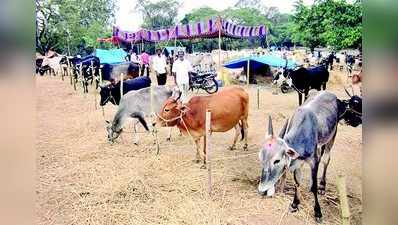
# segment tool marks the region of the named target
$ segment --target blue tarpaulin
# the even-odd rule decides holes
[[[127,52],[126,52],[122,49],[112,49],[108,50],[102,49],[96,49],[95,54],[100,60],[100,63],[103,64],[107,63],[110,64],[114,64],[121,63],[126,61],[125,57],[127,56]]]
[[[224,67],[232,69],[242,68],[242,67],[246,68],[247,66],[247,61],[249,60],[250,67],[251,69],[255,69],[259,68],[265,64],[266,64],[273,67],[285,67],[286,63],[286,60],[280,57],[271,55],[266,55],[261,56],[254,56],[244,57],[239,59],[233,60],[224,64]],[[293,60],[288,60],[287,67],[288,69],[293,68],[297,65],[296,64]]]

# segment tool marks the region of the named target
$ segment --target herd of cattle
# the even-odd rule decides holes
[[[186,104],[180,101],[181,93],[176,87],[162,86],[156,86],[150,87],[150,79],[144,75],[123,81],[123,96],[120,92],[120,82],[106,85],[99,85],[97,77],[101,72],[103,80],[112,81],[113,74],[121,73],[119,71],[138,73],[139,69],[137,65],[127,63],[116,66],[112,65],[104,65],[100,68],[100,61],[96,56],[90,56],[85,58],[60,56],[44,57],[40,62],[36,61],[38,74],[48,69],[58,73],[66,73],[69,63],[75,79],[82,77],[84,82],[94,82],[102,88],[100,92],[101,98],[100,104],[104,105],[108,102],[119,106],[112,121],[106,127],[108,141],[112,142],[119,137],[123,130],[123,126],[128,118],[137,119],[147,131],[154,131],[155,126],[168,127],[177,127],[182,134],[190,136],[196,143],[196,161],[204,160],[202,168],[206,166],[206,152],[201,153],[200,140],[205,134],[205,110],[211,110],[211,132],[225,132],[235,127],[235,135],[230,150],[234,149],[239,137],[244,140],[243,151],[248,149],[248,135],[249,95],[242,87],[236,86],[225,87],[220,91],[214,94],[203,96],[193,96]],[[294,199],[290,206],[292,212],[297,211],[300,201],[298,190],[301,181],[301,169],[304,163],[309,163],[311,170],[311,191],[314,196],[314,213],[316,221],[320,223],[322,216],[321,208],[318,201],[318,194],[325,194],[326,178],[326,173],[330,158],[330,152],[336,136],[338,123],[344,121],[351,126],[356,127],[362,124],[362,98],[356,95],[351,95],[346,89],[349,99],[338,99],[335,94],[325,90],[329,77],[329,73],[326,63],[312,68],[300,68],[293,70],[286,70],[284,76],[291,78],[293,86],[299,95],[299,105],[280,131],[279,135],[275,135],[271,117],[269,117],[268,134],[259,152],[259,156],[262,168],[258,190],[259,194],[270,196],[274,195],[277,182],[283,182],[287,171],[294,173],[295,191]],[[317,180],[318,172],[321,161],[323,165],[323,171],[319,185]],[[155,118],[149,125],[146,120],[151,116]],[[318,89],[317,93],[310,93],[309,89]],[[306,97],[302,104],[302,93]]]
[[[318,194],[325,194],[327,168],[330,160],[330,152],[336,136],[338,123],[343,120],[350,126],[356,127],[362,124],[362,98],[356,95],[349,95],[349,99],[339,99],[331,92],[323,90],[316,93],[306,93],[306,101],[295,110],[292,117],[287,120],[279,135],[274,134],[271,116],[269,120],[268,135],[259,153],[262,169],[258,191],[262,195],[272,196],[275,192],[275,186],[280,179],[282,184],[289,169],[295,176],[295,192],[294,199],[290,207],[291,212],[297,211],[300,201],[298,190],[301,181],[301,169],[304,163],[309,163],[311,170],[311,191],[315,197],[314,209],[316,222],[320,222],[322,217],[321,209],[318,200]],[[158,86],[129,92],[122,97],[117,111],[112,122],[108,122],[107,130],[108,134],[108,139],[111,143],[120,136],[124,124],[127,118],[135,118],[149,131],[149,126],[145,119],[152,113],[155,119],[151,126],[172,127],[176,126],[182,134],[189,136],[196,142],[196,161],[203,160],[203,168],[206,164],[206,152],[200,153],[200,140],[205,134],[205,113],[207,109],[211,111],[211,132],[225,132],[235,127],[235,135],[230,150],[234,149],[239,136],[244,140],[243,150],[247,150],[249,103],[249,96],[245,90],[238,86],[229,86],[214,94],[205,96],[193,96],[188,102],[183,104],[180,100],[181,93],[178,89],[165,86]],[[311,80],[311,75],[307,78],[308,71],[299,73],[305,81],[303,85],[310,84],[308,89],[320,89],[321,85],[325,88],[327,80]],[[324,73],[328,78],[328,70],[316,69],[309,69],[310,73]],[[321,161],[323,165],[323,171],[319,185],[317,180],[318,172]],[[298,73],[303,70],[289,72],[289,76],[295,77],[294,72]],[[296,83],[298,89],[303,87]]]
[[[258,192],[262,195],[272,196],[275,192],[275,186],[279,180],[283,181],[288,170],[294,174],[295,180],[295,196],[290,208],[292,212],[296,211],[300,202],[299,196],[297,192],[300,185],[301,169],[304,163],[308,163],[311,168],[311,176],[312,183],[311,190],[315,199],[314,211],[316,220],[320,223],[322,215],[318,199],[318,194],[325,194],[326,178],[326,172],[330,158],[330,152],[336,136],[338,123],[343,120],[350,126],[356,127],[362,123],[362,99],[356,95],[344,100],[337,98],[335,94],[328,91],[322,91],[315,93],[311,93],[308,99],[294,111],[293,116],[287,120],[279,135],[274,134],[271,116],[269,120],[268,135],[259,153],[262,169]],[[234,149],[239,136],[244,140],[243,150],[247,150],[249,103],[249,96],[243,88],[238,86],[229,86],[214,94],[205,96],[193,96],[186,104],[180,101],[181,92],[177,89],[166,86],[155,86],[129,92],[123,96],[112,122],[107,122],[108,141],[112,142],[119,137],[123,130],[123,125],[127,118],[135,118],[149,131],[149,126],[145,119],[152,114],[155,118],[151,126],[172,127],[176,126],[182,134],[189,136],[196,142],[196,161],[204,160],[202,168],[206,166],[206,152],[200,153],[200,140],[205,134],[205,110],[211,110],[211,132],[225,132],[235,127],[235,135],[230,150]],[[323,172],[318,186],[317,180],[319,165],[323,162]]]

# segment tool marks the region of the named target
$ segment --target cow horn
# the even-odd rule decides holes
[[[178,101],[180,98],[182,94],[181,90],[177,87],[174,87],[173,92],[172,96],[173,95],[175,101]],[[178,96],[175,96],[176,93],[178,93]]]
[[[268,135],[274,136],[272,135],[274,135],[273,132],[272,120],[270,115],[269,114],[269,118],[268,131]]]
[[[348,91],[345,86],[344,89],[346,93],[349,97],[353,97],[352,96]]]
[[[280,132],[279,136],[280,138],[284,138],[284,136],[286,132],[288,126],[289,120],[290,119],[287,119],[281,131]]]

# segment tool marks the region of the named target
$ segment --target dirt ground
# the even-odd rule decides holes
[[[226,149],[231,143],[234,130],[224,133],[214,133],[211,140],[212,151],[213,191],[210,197],[207,192],[207,170],[200,169],[200,165],[193,162],[195,155],[194,147],[189,137],[180,136],[174,128],[171,142],[166,141],[167,129],[163,128],[159,129],[160,155],[156,155],[153,137],[140,127],[140,141],[138,146],[134,145],[131,122],[125,123],[125,131],[113,146],[106,141],[105,120],[111,120],[117,108],[112,105],[105,105],[104,116],[100,107],[96,108],[93,88],[89,94],[83,94],[80,85],[75,92],[67,77],[62,81],[60,77],[36,76],[37,116],[37,182],[36,186],[37,200],[37,224],[184,224],[201,225],[206,224],[241,225],[314,224],[313,213],[313,196],[309,192],[309,169],[302,174],[305,179],[301,189],[304,198],[298,212],[293,214],[286,212],[293,198],[293,180],[289,175],[285,193],[278,192],[274,198],[261,197],[257,192],[257,187],[260,171],[258,152],[264,138],[268,115],[272,115],[275,130],[279,132],[286,118],[291,116],[298,103],[298,98],[296,92],[274,95],[270,87],[262,86],[260,90],[260,109],[257,109],[257,86],[250,87],[249,142],[249,152],[243,152],[240,143],[237,150],[231,151]],[[346,176],[352,224],[362,224],[362,127],[353,128],[340,123],[332,154],[327,176],[327,195],[319,197],[323,215],[323,224],[340,224],[339,202],[335,182],[338,175]],[[346,98],[341,82],[343,74],[331,73],[332,80],[328,88],[342,98]]]

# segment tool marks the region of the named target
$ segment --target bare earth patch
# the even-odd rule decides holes
[[[58,77],[37,77],[36,82],[37,92],[37,144],[37,183],[36,187],[37,199],[37,224],[190,224],[194,225],[205,224],[243,225],[248,224],[314,224],[313,213],[313,197],[308,191],[309,169],[304,172],[305,180],[301,192],[305,198],[298,212],[294,214],[286,212],[293,198],[293,181],[290,175],[284,193],[278,192],[274,198],[265,198],[257,194],[257,185],[260,173],[260,167],[257,154],[265,134],[268,114],[272,115],[275,129],[279,132],[286,118],[291,116],[299,101],[296,92],[274,95],[269,87],[261,87],[260,98],[260,109],[257,109],[257,95],[255,86],[249,88],[250,98],[249,133],[249,152],[243,152],[240,144],[235,151],[226,150],[232,140],[234,130],[224,133],[213,133],[212,140],[213,195],[207,196],[207,171],[200,168],[200,164],[194,164],[195,150],[189,137],[178,136],[178,131],[174,129],[171,143],[166,141],[167,129],[159,129],[160,155],[156,156],[153,137],[140,126],[140,146],[133,145],[131,122],[125,124],[125,131],[114,145],[106,142],[105,119],[111,120],[117,108],[112,105],[105,105],[103,117],[101,108],[95,108],[93,89],[89,94],[83,94],[81,87],[75,93],[67,78],[64,82]],[[324,224],[340,224],[339,202],[335,182],[337,175],[341,174],[347,176],[347,186],[352,217],[352,224],[362,224],[362,176],[361,172],[362,144],[362,128],[353,128],[340,123],[335,144],[332,150],[331,161],[327,176],[328,182],[326,195],[319,198],[324,217]],[[341,81],[342,74],[332,73],[335,77],[329,88],[341,98],[346,98]]]

